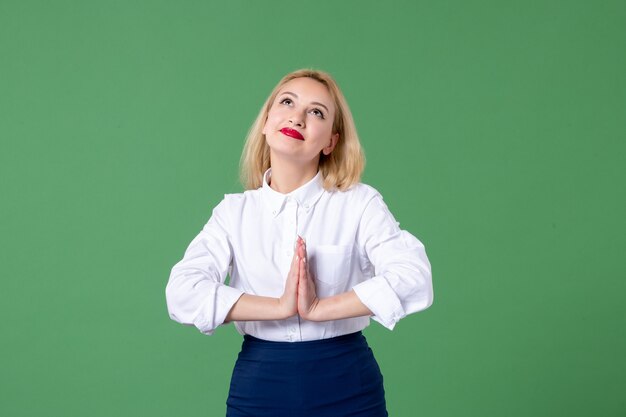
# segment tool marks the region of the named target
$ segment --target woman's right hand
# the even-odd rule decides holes
[[[299,275],[299,256],[298,258],[299,249],[303,243],[302,237],[298,236],[289,273],[288,274],[283,295],[279,299],[279,307],[286,318],[292,317],[298,313],[298,300],[297,295]]]

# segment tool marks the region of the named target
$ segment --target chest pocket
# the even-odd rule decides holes
[[[333,289],[343,284],[348,280],[351,267],[352,249],[352,245],[319,245],[315,247],[314,252],[310,254],[310,272],[321,286],[318,290],[322,295],[326,292],[325,289]]]

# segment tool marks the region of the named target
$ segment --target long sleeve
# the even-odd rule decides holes
[[[426,255],[424,245],[414,236],[408,232],[399,228],[399,224],[388,209],[381,196],[377,194],[369,202],[362,216],[357,235],[357,242],[374,268],[374,276],[352,288],[359,298],[374,314],[373,318],[391,331],[399,320],[409,314],[429,308],[433,301],[433,293],[430,263]]]
[[[166,301],[170,318],[185,325],[195,325],[203,334],[211,335],[218,326],[224,323],[227,314],[243,292],[224,284],[227,275],[232,261],[232,249],[228,239],[228,224],[226,199],[223,199],[214,209],[211,217],[202,230],[192,241],[186,250],[183,258],[172,269],[166,289]]]

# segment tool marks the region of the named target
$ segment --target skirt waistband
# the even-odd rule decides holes
[[[248,334],[244,335],[244,341],[250,343],[261,345],[268,348],[289,349],[295,348],[302,349],[319,347],[319,346],[332,344],[349,343],[356,341],[362,336],[362,331],[329,338],[316,340],[297,342],[289,342],[271,341],[257,338]]]
[[[367,342],[361,331],[353,333],[339,336],[331,338],[299,342],[280,342],[263,340],[250,335],[244,335],[244,339],[241,352],[240,357],[252,356],[257,357],[259,354],[267,360],[277,359],[278,360],[283,360],[287,358],[302,358],[321,359],[327,357],[332,357],[350,352],[360,348],[368,348]]]

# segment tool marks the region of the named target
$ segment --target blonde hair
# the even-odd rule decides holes
[[[319,167],[323,177],[323,187],[327,190],[337,189],[342,191],[347,189],[359,182],[365,166],[365,156],[358,137],[356,127],[351,112],[343,94],[334,80],[328,73],[319,70],[309,69],[299,69],[284,76],[275,87],[265,102],[247,135],[240,162],[240,180],[245,189],[257,189],[263,185],[263,175],[270,166],[270,150],[262,131],[270,109],[281,87],[288,82],[296,78],[309,77],[325,85],[333,99],[336,110],[333,125],[333,133],[339,133],[339,137],[336,147],[329,155],[320,154]]]

